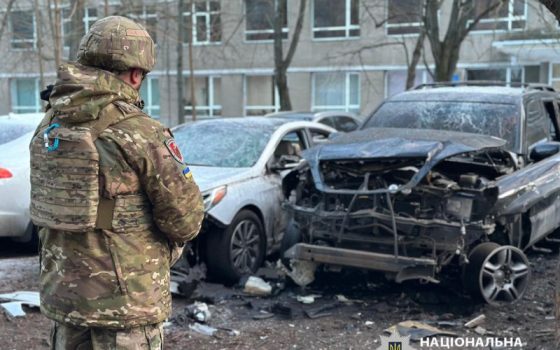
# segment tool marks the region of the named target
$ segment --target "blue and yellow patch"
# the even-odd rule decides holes
[[[191,178],[192,180],[192,174],[189,167],[188,166],[183,169],[182,173],[185,178],[190,180]]]

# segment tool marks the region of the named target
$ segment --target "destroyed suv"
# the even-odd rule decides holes
[[[305,161],[284,178],[285,208],[292,216],[284,241],[284,260],[314,269],[318,265],[361,268],[382,271],[399,282],[413,279],[437,283],[447,277],[461,277],[467,290],[489,303],[511,302],[521,298],[529,284],[530,266],[524,251],[541,241],[555,241],[550,236],[560,225],[560,137],[559,120],[560,96],[551,87],[539,85],[512,87],[491,83],[425,84],[388,99],[368,117],[358,132],[337,135],[330,142],[303,152]]]

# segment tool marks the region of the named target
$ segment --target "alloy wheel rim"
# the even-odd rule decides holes
[[[252,220],[243,220],[237,224],[233,232],[230,246],[231,258],[231,262],[236,269],[243,273],[252,272],[253,269],[258,259],[260,247],[260,239],[258,227]]]
[[[512,302],[520,299],[523,295],[527,287],[530,276],[530,265],[525,255],[517,248],[509,246],[503,246],[491,251],[484,260],[480,271],[479,280],[481,294],[488,303],[493,304],[501,302]]]

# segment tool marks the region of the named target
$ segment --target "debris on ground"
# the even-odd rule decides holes
[[[188,316],[195,320],[195,321],[204,323],[208,322],[211,317],[211,313],[206,303],[196,302],[194,304],[188,305],[185,309]]]
[[[482,335],[482,336],[487,334],[488,333],[486,329],[480,326],[476,326],[476,329],[475,327],[474,332],[478,334],[478,335]]]
[[[244,286],[244,292],[250,295],[257,296],[267,296],[271,294],[272,290],[272,286],[261,278],[254,276],[250,276],[247,280]]]
[[[216,328],[212,327],[199,323],[189,324],[189,329],[190,329],[200,334],[202,334],[208,336],[212,336],[219,330]]]
[[[309,318],[314,319],[318,318],[333,315],[330,311],[339,306],[339,304],[337,303],[329,303],[331,304],[327,304],[314,308],[305,310],[305,313]]]
[[[203,262],[191,267],[185,259],[180,259],[173,267],[171,270],[171,280],[170,287],[171,293],[189,298],[195,291],[201,282],[206,278],[207,270]]]
[[[316,298],[320,298],[322,296],[317,294],[316,294],[313,294],[305,296],[298,295],[296,298],[297,301],[302,303],[305,304],[310,304],[314,303]]]
[[[440,329],[421,322],[408,320],[410,321],[404,321],[390,327],[383,331],[389,334],[393,334],[397,330],[401,336],[410,336],[411,341],[419,341],[423,338],[437,335],[458,336],[457,333]]]
[[[312,283],[315,279],[315,272],[317,268],[317,264],[313,262],[300,260],[290,259],[290,270],[279,261],[277,263],[277,267],[292,279],[298,286],[304,287]]]
[[[0,304],[0,305],[10,317],[21,317],[26,315],[26,314],[22,307],[24,305],[31,307],[40,308],[40,297],[38,292],[24,291],[17,291],[19,292],[0,294],[0,300],[6,300],[7,302]]]
[[[294,319],[295,313],[293,308],[288,305],[284,303],[276,302],[278,303],[273,304],[270,311],[274,314],[277,315],[281,316],[286,319]]]
[[[486,320],[486,316],[483,314],[480,315],[467,322],[464,326],[467,328],[475,328],[480,325]]]

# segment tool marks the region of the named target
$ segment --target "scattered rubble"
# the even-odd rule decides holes
[[[22,307],[24,305],[30,307],[40,308],[40,297],[38,292],[24,291],[17,291],[19,292],[0,294],[0,300],[6,300],[9,302],[1,303],[0,305],[10,317],[21,317],[26,315],[26,314]]]
[[[419,341],[423,338],[437,335],[454,336],[458,336],[457,333],[445,330],[428,325],[428,324],[416,321],[412,321],[404,321],[390,327],[384,330],[385,333],[392,334],[398,331],[400,335],[405,336],[410,336],[411,341]]]
[[[193,319],[198,322],[206,323],[210,320],[211,316],[208,306],[206,303],[196,302],[193,304],[189,305],[186,307],[187,315],[188,315]]]
[[[272,286],[261,278],[260,277],[250,276],[247,280],[244,286],[244,292],[250,295],[259,296],[267,296],[271,294],[272,290]]]
[[[486,320],[486,316],[483,314],[481,314],[463,325],[467,328],[475,328],[480,325]]]

